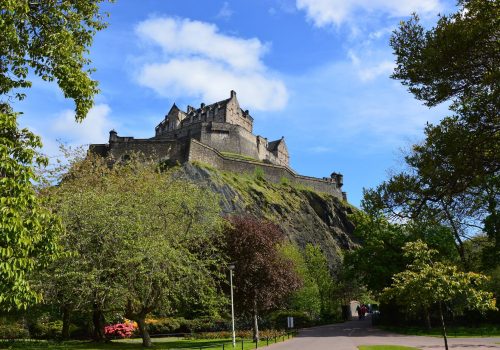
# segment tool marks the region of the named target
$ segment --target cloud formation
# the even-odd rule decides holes
[[[358,15],[364,15],[376,12],[391,17],[407,16],[413,12],[417,12],[423,14],[436,13],[443,8],[439,0],[348,0],[296,0],[296,5],[298,9],[306,12],[307,18],[313,22],[316,27],[323,27],[333,25],[340,26],[354,17],[358,17]]]
[[[108,105],[102,103],[94,106],[89,112],[86,118],[80,123],[75,122],[75,113],[71,110],[64,110],[54,119],[50,132],[52,138],[59,139],[72,145],[77,145],[95,143],[102,143],[108,139],[108,133],[112,128],[113,124],[109,117],[111,109]]]
[[[217,26],[209,23],[178,18],[160,17],[140,22],[136,28],[136,34],[145,42],[151,44],[154,49],[161,49],[162,59],[149,60],[140,67],[137,79],[140,84],[150,88],[160,95],[173,98],[191,96],[199,97],[208,102],[226,97],[230,90],[241,92],[241,102],[248,108],[260,110],[280,110],[287,104],[288,94],[285,84],[268,69],[261,58],[270,47],[256,38],[245,39],[220,33]]]
[[[219,18],[225,19],[229,19],[233,14],[233,12],[230,7],[228,1],[224,2],[222,7],[219,11],[216,17]]]

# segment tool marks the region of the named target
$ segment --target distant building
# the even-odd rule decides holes
[[[320,179],[298,175],[289,166],[289,154],[284,138],[269,142],[265,137],[253,135],[253,119],[247,110],[241,110],[235,91],[231,91],[229,98],[209,105],[202,104],[198,109],[188,105],[187,111],[182,111],[174,104],[164,119],[155,127],[155,136],[148,139],[136,139],[132,137],[120,137],[115,130],[110,131],[109,144],[94,144],[90,145],[90,151],[120,161],[128,158],[132,152],[139,152],[148,156],[157,157],[159,161],[180,162],[197,161],[208,164],[222,170],[242,172],[250,172],[259,167],[263,169],[268,179],[272,181],[280,181],[284,177],[323,192],[327,192],[345,199],[345,193],[341,193],[342,181],[342,175],[334,173],[328,178]]]

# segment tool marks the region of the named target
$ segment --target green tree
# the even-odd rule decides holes
[[[476,273],[459,271],[456,266],[433,260],[438,252],[429,248],[423,241],[408,242],[403,248],[405,257],[411,261],[407,266],[406,270],[393,275],[393,284],[383,290],[382,298],[386,300],[394,300],[408,311],[413,313],[425,311],[437,305],[439,311],[445,346],[448,349],[445,321],[443,308],[447,306],[461,312],[465,309],[474,309],[483,311],[496,309],[492,293],[481,290],[481,286],[486,282],[487,278],[483,275]]]
[[[300,287],[300,279],[291,259],[284,256],[280,248],[285,242],[286,237],[283,231],[277,225],[267,221],[248,216],[235,216],[230,218],[231,226],[226,229],[225,238],[227,243],[226,250],[229,259],[235,263],[235,275],[234,279],[236,311],[251,315],[253,319],[253,336],[255,341],[259,341],[258,317],[263,312],[269,311],[285,302],[288,296]]]
[[[8,106],[0,104],[0,309],[7,310],[15,308],[25,308],[32,303],[40,301],[41,295],[34,290],[29,281],[29,274],[51,261],[57,252],[57,237],[61,230],[59,222],[48,210],[43,208],[31,182],[37,180],[34,166],[46,164],[47,160],[36,152],[36,148],[40,147],[40,139],[25,129],[19,130],[15,121],[15,115]]]
[[[117,163],[110,169],[108,159],[90,156],[80,162],[76,162],[57,187],[48,188],[48,195],[55,210],[61,216],[66,232],[62,240],[68,255],[54,264],[54,278],[49,277],[48,284],[56,285],[51,290],[56,290],[57,300],[68,305],[69,309],[92,310],[96,340],[103,339],[104,311],[119,312],[138,323],[144,346],[152,346],[144,319],[152,312],[171,313],[181,301],[213,309],[221,302],[217,294],[218,272],[222,255],[219,251],[222,221],[217,197],[208,190],[174,177],[170,172],[161,172],[154,162],[133,157],[126,163]]]
[[[319,295],[320,313],[323,320],[330,320],[338,317],[338,313],[340,306],[340,301],[337,294],[338,290],[338,286],[336,284],[328,265],[328,261],[320,247],[311,244],[307,244],[304,253],[304,257],[309,278],[313,281],[316,286]]]
[[[428,124],[425,129],[425,141],[414,146],[405,159],[408,168],[382,184],[375,190],[368,192],[366,198],[386,209],[386,213],[398,218],[426,220],[431,219],[449,227],[454,235],[456,247],[464,266],[468,265],[463,242],[478,232],[486,232],[494,244],[494,249],[487,252],[492,267],[500,263],[500,222],[499,205],[500,181],[499,177],[500,165],[500,94],[498,90],[500,75],[500,44],[498,40],[500,24],[500,6],[496,0],[460,0],[458,12],[447,16],[442,16],[434,28],[425,31],[416,15],[402,23],[391,39],[397,65],[392,77],[400,80],[417,98],[432,107],[445,101],[451,102],[450,109],[453,114],[445,118],[437,125]]]
[[[304,255],[298,247],[292,244],[283,245],[283,254],[293,261],[298,275],[300,277],[302,286],[290,296],[290,308],[295,311],[305,312],[311,319],[318,319],[321,314],[321,301],[318,286],[310,274],[305,259]]]
[[[52,0],[48,1],[34,0],[7,0],[0,3],[0,81],[0,214],[0,245],[2,252],[0,256],[0,309],[22,308],[41,299],[33,291],[26,276],[55,253],[57,230],[56,219],[47,211],[41,208],[39,201],[35,196],[32,184],[37,180],[32,168],[47,162],[35,150],[41,146],[40,139],[25,129],[19,130],[17,120],[19,113],[15,113],[11,105],[14,100],[22,100],[25,96],[25,89],[31,87],[30,74],[38,76],[47,81],[56,81],[66,97],[74,100],[76,105],[76,120],[82,120],[93,105],[93,97],[97,92],[97,82],[90,78],[90,60],[85,57],[95,32],[106,27],[99,12],[100,0]]]
[[[362,211],[358,211],[351,217],[356,226],[354,234],[361,242],[360,246],[351,252],[347,253],[344,261],[345,265],[350,267],[351,278],[359,278],[369,289],[375,293],[379,293],[391,283],[391,279],[394,274],[403,270],[406,262],[402,258],[402,247],[407,242],[408,238],[403,226],[389,223],[383,216],[369,215]]]

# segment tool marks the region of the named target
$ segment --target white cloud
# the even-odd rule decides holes
[[[239,93],[241,103],[246,106],[250,105],[257,110],[280,109],[286,104],[287,98],[286,88],[282,81],[270,79],[254,72],[239,72],[231,70],[215,62],[204,59],[173,59],[166,63],[144,65],[139,79],[140,83],[153,89],[161,95],[167,97],[173,94],[178,96],[193,95],[200,95],[205,101],[212,102],[222,97],[227,98],[228,92],[233,89]]]
[[[229,19],[233,14],[233,12],[230,7],[228,1],[224,2],[222,7],[219,11],[216,17],[219,18],[225,19]]]
[[[110,107],[106,104],[96,104],[89,112],[86,118],[80,123],[75,122],[75,113],[71,110],[64,110],[54,120],[50,131],[52,138],[59,139],[72,145],[77,145],[93,143],[102,143],[107,141],[108,137],[108,133],[112,128],[113,123],[109,120],[109,115],[111,111]]]
[[[372,80],[380,76],[389,76],[393,71],[395,66],[394,62],[388,60],[380,62],[375,65],[368,67],[360,69],[358,73],[362,81],[367,81]]]
[[[162,60],[143,60],[136,79],[140,84],[151,88],[161,96],[176,97],[202,97],[207,103],[226,97],[230,90],[236,90],[242,98],[243,107],[261,110],[280,110],[287,104],[288,96],[285,84],[266,67],[261,58],[270,47],[256,38],[245,39],[220,33],[217,27],[211,23],[166,17],[151,19],[141,22],[136,28],[136,32],[141,39],[162,50],[163,56]]]
[[[362,59],[352,50],[348,50],[348,56],[351,61],[353,67],[357,73],[361,81],[366,82],[373,80],[381,76],[388,77],[393,71],[396,64],[392,61],[387,59],[383,59],[375,63],[370,61],[370,57],[365,57]]]
[[[350,22],[352,18],[360,14],[368,14],[376,12],[392,17],[407,16],[413,12],[418,12],[422,14],[435,14],[442,9],[442,3],[438,0],[296,0],[297,9],[306,11],[307,18],[313,22],[315,26],[320,27],[328,26],[333,24],[339,26],[346,22]]]

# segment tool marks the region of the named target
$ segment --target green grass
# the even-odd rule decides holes
[[[418,348],[412,347],[403,346],[391,345],[363,345],[358,347],[359,350],[419,350]]]
[[[40,350],[44,349],[65,350],[74,350],[78,349],[85,350],[113,350],[142,349],[142,339],[127,339],[125,340],[116,340],[109,343],[99,344],[87,341],[67,341],[63,342],[47,341],[26,341],[0,342],[0,349],[21,349]],[[213,350],[223,350],[222,343],[225,343],[225,349],[232,350],[231,339],[199,340],[187,340],[180,338],[152,338],[153,349],[192,349]],[[255,349],[255,343],[250,340],[245,340],[243,350]],[[265,347],[267,344],[266,340],[259,341],[258,348]],[[241,340],[238,340],[235,349],[242,349],[241,344]],[[274,343],[274,340],[270,340],[269,344]]]
[[[447,336],[451,338],[458,337],[456,338],[465,337],[496,337],[500,336],[500,326],[492,325],[483,325],[476,327],[447,327]],[[383,329],[391,332],[408,335],[431,336],[442,337],[442,333],[441,328],[435,327],[430,330],[414,327],[380,327]]]

